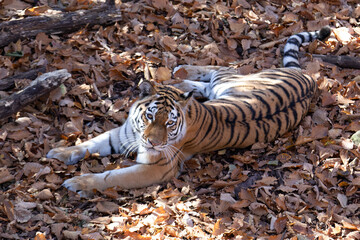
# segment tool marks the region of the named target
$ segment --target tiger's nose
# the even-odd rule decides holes
[[[154,139],[150,140],[148,137],[148,143],[152,145],[153,146],[157,146],[161,145],[162,142],[158,140]]]

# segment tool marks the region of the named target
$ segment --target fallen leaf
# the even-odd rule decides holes
[[[225,226],[223,225],[221,221],[223,219],[218,219],[214,225],[212,235],[217,236],[222,235],[220,234],[224,233],[225,230]]]
[[[171,77],[171,72],[168,68],[164,67],[161,67],[157,69],[156,74],[156,79],[159,81],[165,81],[170,79]]]
[[[3,167],[1,168],[0,169],[0,184],[14,180],[14,176],[11,174],[10,173],[8,169]]]
[[[48,189],[43,189],[42,191],[38,193],[36,197],[40,199],[41,200],[48,200],[53,198],[54,197],[50,190]]]
[[[347,207],[347,201],[348,201],[347,197],[343,194],[338,193],[337,196],[337,198],[342,208],[343,206],[343,208]]]

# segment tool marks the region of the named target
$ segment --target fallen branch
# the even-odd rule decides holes
[[[22,73],[9,77],[1,79],[0,80],[0,91],[6,90],[14,87],[15,86],[14,82],[18,79],[28,79],[33,80],[37,77],[39,73],[43,73],[46,71],[46,67],[39,67],[41,68],[34,69],[27,72]]]
[[[0,119],[6,118],[17,112],[21,109],[45,94],[48,93],[59,86],[67,79],[71,77],[71,74],[67,70],[63,69],[43,74],[40,76],[33,81],[32,81],[30,85],[24,89],[0,101]]]
[[[87,10],[82,10],[74,12],[63,13],[49,16],[40,16],[30,17],[18,20],[7,21],[0,24],[0,47],[3,47],[19,39],[35,37],[38,33],[43,32],[47,34],[61,34],[73,32],[83,27],[88,26],[90,27],[94,25],[109,25],[121,20],[121,16],[116,7],[111,5],[112,1],[108,1],[108,5],[98,8]]]
[[[339,56],[329,55],[325,55],[313,54],[312,57],[319,58],[326,62],[337,65],[338,66],[342,68],[360,69],[360,58],[358,57],[352,57],[343,55]]]

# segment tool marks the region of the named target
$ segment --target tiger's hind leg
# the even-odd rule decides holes
[[[176,72],[182,69],[186,71],[187,75],[186,78],[188,79],[178,84],[174,84],[174,86],[186,92],[193,91],[194,97],[197,98],[205,98],[210,99],[214,98],[213,88],[217,81],[225,76],[232,75],[237,73],[235,69],[227,67],[217,66],[203,66],[183,65],[174,68],[173,74],[176,75]]]
[[[204,82],[208,82],[211,80],[213,73],[224,67],[218,66],[204,66],[184,65],[180,65],[176,67],[175,67],[173,71],[173,74],[176,75],[176,71],[177,72],[181,69],[185,70],[187,75],[186,78],[189,80],[195,80]]]
[[[196,98],[209,98],[210,92],[210,83],[206,82],[202,82],[189,80],[183,80],[182,82],[177,84],[173,84],[175,87],[185,92],[193,92],[193,96]]]

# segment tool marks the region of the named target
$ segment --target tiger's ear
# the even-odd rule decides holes
[[[193,91],[189,91],[191,92],[184,92],[184,93],[180,95],[181,99],[179,102],[180,103],[182,107],[186,107],[191,98],[193,94]]]
[[[156,91],[154,87],[150,81],[145,80],[141,80],[139,84],[139,88],[141,92],[140,93],[140,98],[145,98],[143,97],[150,96],[156,94]]]

